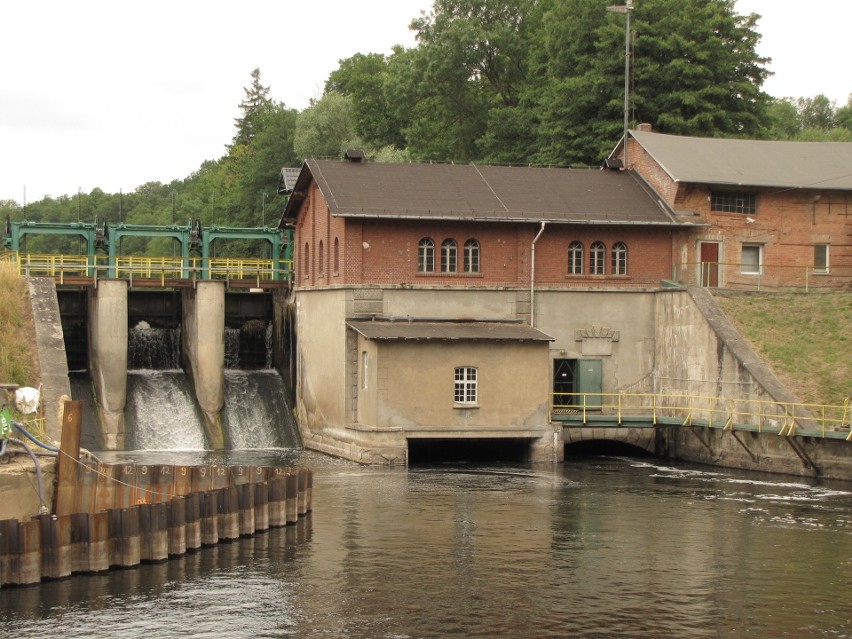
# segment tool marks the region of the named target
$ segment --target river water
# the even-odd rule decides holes
[[[675,466],[649,458],[583,458],[552,466],[450,464],[405,468],[366,467],[305,451],[235,451],[223,459],[208,453],[122,453],[116,458],[153,463],[297,464],[314,469],[313,512],[296,525],[201,550],[167,562],[0,591],[1,637],[262,637],[407,639],[440,637],[741,638],[852,638],[852,486],[694,466]]]

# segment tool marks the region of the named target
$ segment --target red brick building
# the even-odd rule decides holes
[[[803,289],[815,287],[842,288],[852,287],[852,143],[765,141],[686,137],[653,133],[647,125],[628,133],[628,167],[641,175],[676,213],[706,224],[692,233],[676,253],[677,279],[684,284],[767,290]],[[623,159],[621,142],[610,157]]]
[[[616,171],[416,164],[372,164],[352,155],[346,161],[306,161],[296,181],[281,224],[294,227],[296,358],[296,410],[305,446],[363,462],[406,462],[412,449],[425,442],[447,442],[446,450],[473,440],[522,443],[533,460],[561,459],[562,428],[549,420],[553,394],[613,392],[646,385],[654,366],[656,293],[671,274],[677,251],[695,222],[678,216],[635,174]]]

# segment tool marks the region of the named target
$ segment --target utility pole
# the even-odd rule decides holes
[[[626,0],[625,5],[617,5],[607,6],[606,10],[610,12],[623,14],[626,16],[625,31],[625,59],[624,82],[624,111],[623,134],[623,157],[625,170],[628,170],[628,138],[629,98],[630,46],[630,14],[633,9],[633,0]]]

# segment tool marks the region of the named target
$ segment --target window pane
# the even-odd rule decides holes
[[[441,272],[456,272],[457,258],[457,245],[455,241],[449,238],[442,243],[441,266]]]
[[[477,369],[473,367],[456,367],[455,372],[454,395],[454,402],[457,404],[476,404],[477,400]]]
[[[418,257],[418,270],[421,272],[434,272],[435,246],[433,241],[429,238],[424,238],[419,242]]]
[[[604,265],[605,247],[602,242],[596,241],[590,246],[590,274],[597,275],[604,274]]]
[[[829,268],[829,245],[825,244],[816,244],[814,247],[814,268],[816,271],[827,272]]]
[[[741,257],[741,273],[748,274],[760,274],[761,258],[761,247],[758,245],[743,245]]]
[[[627,246],[622,242],[618,242],[613,245],[612,254],[612,258],[611,273],[614,275],[627,275]]]
[[[756,211],[756,194],[752,192],[726,191],[713,191],[711,198],[711,210],[715,212],[727,212],[747,214],[754,214]]]
[[[583,245],[578,241],[573,241],[569,246],[569,274],[574,275],[583,275]]]
[[[464,247],[464,262],[463,266],[464,272],[473,273],[478,273],[480,269],[479,262],[479,242],[473,239],[466,241]]]

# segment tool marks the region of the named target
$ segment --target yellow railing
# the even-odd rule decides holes
[[[199,257],[182,258],[175,257],[121,256],[114,258],[114,264],[110,265],[108,256],[96,255],[93,259],[82,255],[23,254],[12,252],[5,252],[0,255],[1,260],[17,263],[19,272],[24,275],[52,276],[62,282],[65,276],[85,276],[99,278],[113,277],[132,280],[136,278],[156,279],[163,283],[168,279],[201,279],[270,281],[276,279],[286,281],[292,271],[292,260],[217,258],[204,259]]]
[[[569,421],[587,425],[606,420],[628,425],[633,421],[641,421],[653,424],[701,425],[729,430],[745,430],[755,432],[768,432],[786,436],[795,435],[842,438],[852,442],[852,429],[849,400],[841,405],[824,405],[789,403],[764,400],[679,394],[603,393],[554,393],[550,417],[567,416]]]

